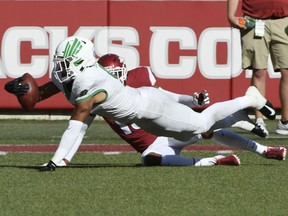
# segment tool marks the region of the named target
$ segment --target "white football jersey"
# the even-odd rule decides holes
[[[52,80],[55,85],[62,91],[70,103],[74,105],[82,101],[95,95],[100,92],[105,92],[107,96],[106,101],[94,107],[92,111],[95,114],[97,114],[106,118],[112,118],[118,121],[125,122],[129,121],[135,118],[137,107],[139,103],[135,102],[140,96],[139,90],[134,88],[124,86],[122,83],[101,67],[97,63],[95,66],[87,68],[81,73],[77,74],[73,82],[67,84],[65,83],[60,83],[52,71]]]

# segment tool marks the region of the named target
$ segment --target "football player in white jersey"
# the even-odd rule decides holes
[[[249,87],[244,96],[232,100],[214,104],[210,106],[201,113],[193,111],[190,107],[186,106],[188,101],[184,96],[169,92],[165,92],[152,87],[147,87],[133,88],[126,86],[97,64],[95,52],[93,43],[86,39],[72,36],[66,39],[59,44],[56,50],[54,60],[55,65],[52,74],[52,81],[60,88],[61,84],[67,98],[75,107],[70,119],[69,124],[61,139],[59,146],[52,159],[47,166],[41,168],[41,171],[54,169],[56,164],[63,159],[75,142],[81,132],[82,127],[85,127],[85,122],[91,113],[99,115],[109,119],[113,119],[122,123],[134,123],[146,131],[155,135],[162,136],[172,137],[176,139],[186,141],[195,135],[209,131],[210,127],[218,121],[242,109],[249,107],[253,107],[259,110],[269,119],[275,119],[275,111],[271,103],[261,95],[257,88],[253,86]]]
[[[109,119],[103,118],[115,132],[141,154],[141,160],[143,165],[160,165],[164,166],[171,165],[185,166],[190,165],[202,166],[223,165],[235,165],[239,164],[239,159],[237,159],[235,155],[229,155],[225,157],[218,156],[209,158],[198,159],[194,158],[187,158],[180,156],[182,149],[187,146],[195,143],[202,138],[202,135],[195,136],[187,142],[183,142],[170,138],[161,136],[159,137],[152,134],[148,133],[133,123],[134,124],[125,124]],[[107,54],[99,58],[98,63],[103,66],[106,70],[112,74],[125,85],[136,88],[146,86],[158,87],[154,75],[149,67],[138,67],[127,72],[126,64],[124,59],[115,54]],[[285,159],[286,151],[285,147],[266,147],[256,142],[243,137],[231,131],[222,129],[223,130],[218,130],[209,135],[208,137],[220,144],[230,147],[254,152],[266,158],[271,158],[281,160]],[[210,103],[209,97],[207,91],[203,91],[199,94],[194,92],[195,100],[191,100],[191,104],[190,107],[198,107],[206,105]],[[69,163],[80,145],[80,142],[76,142],[66,156],[64,160],[60,162],[60,165],[65,165]],[[233,119],[230,115],[229,118],[230,124],[237,119]]]
[[[249,107],[254,107],[261,111],[268,119],[275,119],[275,111],[271,103],[264,98],[255,87],[249,87],[246,93],[246,95],[232,100],[214,104],[207,108],[201,113],[194,112],[191,108],[183,105],[189,105],[192,97],[180,95],[150,87],[133,88],[126,86],[125,87],[114,77],[96,63],[94,47],[91,41],[77,37],[69,37],[58,45],[54,59],[55,65],[52,75],[52,79],[55,85],[63,91],[70,102],[76,106],[69,122],[69,126],[62,136],[59,147],[52,159],[47,166],[41,168],[41,171],[49,171],[55,169],[55,164],[59,163],[67,154],[75,142],[87,127],[85,123],[91,114],[95,114],[127,124],[135,123],[146,131],[156,135],[172,137],[182,140],[189,140],[196,134],[207,132],[214,123],[239,110]]]
[[[109,119],[103,118],[109,125],[119,136],[133,147],[137,152],[141,153],[141,160],[143,165],[161,165],[165,166],[170,165],[186,166],[189,165],[202,166],[225,165],[239,165],[239,159],[234,155],[229,155],[225,157],[221,156],[206,158],[187,158],[180,156],[182,149],[186,146],[197,142],[202,137],[201,135],[195,136],[188,141],[184,142],[179,141],[172,138],[164,137],[158,137],[145,131],[134,124],[125,124],[117,122],[112,119]],[[125,60],[114,54],[108,54],[101,57],[97,62],[124,84],[136,88],[144,86],[150,86],[157,87],[156,79],[149,67],[139,67],[129,71],[127,71]],[[229,147],[242,149],[257,153],[264,157],[281,160],[285,159],[286,149],[282,147],[267,147],[227,130],[218,130],[208,136],[216,142]],[[76,153],[86,131],[82,130],[81,136],[74,144],[63,160],[56,164],[58,166],[64,166],[68,165],[72,158]],[[204,91],[199,94],[195,93],[191,99],[190,107],[199,106],[203,106],[209,104],[209,97],[207,92]],[[8,83],[12,84],[12,93],[19,92],[23,87],[22,94],[27,90],[27,86],[22,85],[18,86],[14,81]],[[46,83],[44,86],[39,87],[41,100],[44,100],[43,95],[47,95],[51,90]],[[228,120],[232,125],[234,120],[238,120],[230,116],[229,115]],[[92,123],[91,118],[90,121],[86,122],[88,127]],[[43,89],[50,90],[47,92],[43,92]],[[62,85],[59,86],[63,91]],[[13,86],[18,87],[13,89]]]

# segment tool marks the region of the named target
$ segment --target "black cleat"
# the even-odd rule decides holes
[[[266,134],[263,129],[257,125],[255,123],[255,127],[253,128],[251,132],[263,138],[265,138],[267,136],[267,132]]]
[[[47,165],[43,166],[42,165],[39,169],[40,172],[51,171],[55,171],[56,167],[56,164],[51,160],[50,160]]]

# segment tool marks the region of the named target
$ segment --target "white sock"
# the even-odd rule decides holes
[[[216,165],[216,158],[214,157],[210,157],[208,158],[203,158],[196,163],[195,162],[195,166],[212,166]]]

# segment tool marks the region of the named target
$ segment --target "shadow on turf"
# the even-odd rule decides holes
[[[57,169],[79,169],[103,168],[118,168],[122,167],[131,168],[137,168],[141,167],[150,168],[146,166],[142,166],[142,164],[133,164],[129,165],[125,164],[74,164],[66,167],[57,167]],[[13,168],[26,169],[30,169],[39,171],[40,166],[26,166],[8,165],[0,165],[0,168]],[[264,166],[274,166],[277,164],[243,164],[240,166],[253,166],[257,165]]]
[[[124,167],[128,167],[132,168],[139,167],[143,167],[142,164],[133,164],[129,165],[125,164],[74,164],[66,167],[57,167],[57,169],[75,169],[82,168],[80,169],[91,168],[109,168]],[[26,169],[30,169],[39,170],[40,166],[26,166],[8,165],[0,165],[0,168],[13,168]]]

